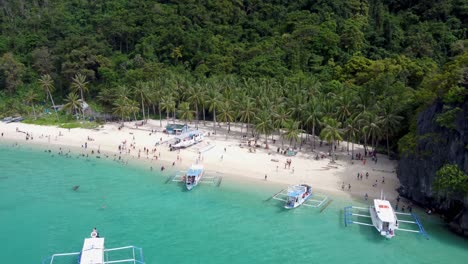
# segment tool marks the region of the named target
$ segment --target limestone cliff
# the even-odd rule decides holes
[[[442,102],[436,102],[418,115],[416,133],[412,138],[412,146],[408,146],[410,151],[401,154],[397,173],[401,183],[400,194],[425,207],[436,208],[438,212],[442,213],[450,223],[450,227],[456,232],[468,237],[468,199],[462,195],[456,195],[447,199],[438,198],[433,190],[432,184],[437,171],[445,164],[449,163],[455,164],[466,173],[468,172],[468,114],[468,103],[465,99],[464,103],[456,106],[460,108],[454,117],[454,121],[450,128],[441,125],[436,119],[446,110]]]

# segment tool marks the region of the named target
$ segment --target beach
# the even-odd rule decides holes
[[[208,174],[216,174],[236,180],[247,180],[256,184],[284,184],[284,186],[303,183],[310,184],[313,188],[333,195],[346,196],[363,200],[366,193],[370,198],[377,198],[383,193],[388,200],[394,201],[398,195],[396,189],[400,186],[396,174],[396,162],[388,159],[386,155],[378,154],[376,163],[368,156],[361,160],[351,160],[351,142],[348,154],[346,141],[336,146],[336,160],[333,164],[328,154],[329,146],[324,143],[320,145],[320,139],[316,138],[316,149],[312,150],[312,136],[310,136],[295,156],[287,156],[278,152],[278,147],[282,151],[288,147],[288,142],[284,142],[284,147],[278,136],[268,138],[269,149],[266,149],[263,134],[256,142],[252,139],[250,147],[246,137],[245,126],[241,134],[241,124],[231,124],[231,129],[226,138],[227,126],[217,126],[215,135],[212,122],[200,123],[198,128],[206,134],[203,142],[184,149],[170,151],[169,145],[174,136],[163,133],[167,122],[156,120],[149,120],[145,125],[135,126],[141,122],[126,122],[122,128],[120,123],[107,123],[96,129],[68,129],[51,126],[43,126],[20,123],[0,123],[1,141],[13,143],[35,145],[48,150],[53,150],[62,154],[72,153],[87,156],[111,159],[122,163],[137,162],[149,169],[158,170],[171,167],[178,170],[186,170],[191,164],[199,162],[203,164]],[[363,145],[354,144],[354,152],[364,155]],[[196,123],[192,122],[189,126],[194,129]],[[362,174],[363,178],[358,180],[357,174]]]

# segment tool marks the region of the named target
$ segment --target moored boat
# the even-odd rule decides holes
[[[300,185],[296,185],[288,187],[286,202],[284,208],[288,209],[292,209],[297,207],[301,205],[306,201],[312,196],[311,186],[310,186],[306,184],[302,184]]]
[[[370,206],[369,209],[370,214],[373,226],[378,230],[381,235],[387,238],[392,238],[395,234],[395,230],[398,229],[398,220],[396,215],[389,201],[381,199],[374,199],[374,206]]]
[[[193,164],[187,172],[185,176],[185,183],[187,190],[191,190],[196,186],[197,186],[204,174],[204,170],[203,165],[197,164]]]

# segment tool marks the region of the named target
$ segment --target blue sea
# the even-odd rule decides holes
[[[342,207],[359,202],[333,197],[332,203],[322,212],[317,209],[302,207],[292,210],[285,210],[280,202],[268,199],[282,187],[266,182],[253,183],[225,177],[220,187],[202,184],[189,192],[177,183],[166,183],[166,179],[175,171],[151,171],[145,167],[130,164],[126,166],[107,159],[66,157],[25,146],[14,147],[4,143],[0,148],[0,263],[40,264],[44,258],[54,253],[80,251],[85,238],[95,226],[105,239],[107,248],[131,245],[142,247],[146,263],[325,263],[380,263],[468,263],[468,241],[451,233],[437,216],[418,214],[431,239],[413,233],[399,232],[391,241],[381,237],[374,228],[354,225],[345,227]],[[75,258],[65,263],[77,263]],[[76,192],[72,187],[80,185]]]

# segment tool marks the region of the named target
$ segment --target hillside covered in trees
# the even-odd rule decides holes
[[[396,150],[398,140],[404,135],[402,150],[414,145],[412,134],[415,129],[415,113],[437,100],[463,100],[466,94],[467,36],[468,3],[464,0],[422,1],[400,0],[294,0],[243,0],[169,0],[165,1],[143,0],[71,0],[65,1],[43,0],[0,1],[0,115],[28,114],[40,115],[53,104],[64,104],[68,113],[81,113],[79,99],[84,99],[100,112],[109,113],[121,118],[144,118],[148,115],[189,119],[215,119],[226,123],[240,121],[254,125],[259,134],[267,135],[282,129],[288,139],[297,141],[301,129],[315,134],[335,128],[332,140],[344,138],[374,147],[381,146],[387,151]],[[451,122],[449,112],[440,122]]]

